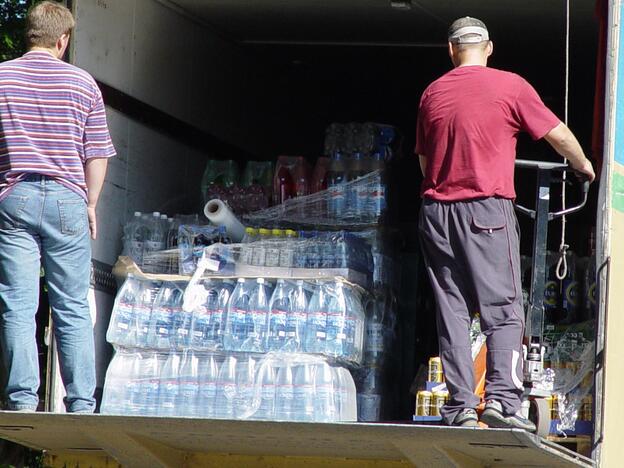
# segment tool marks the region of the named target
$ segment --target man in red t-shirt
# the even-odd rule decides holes
[[[474,392],[474,376],[469,337],[470,313],[480,312],[481,327],[487,338],[486,406],[481,419],[492,427],[511,427],[535,431],[535,425],[520,414],[523,379],[522,341],[524,326],[519,250],[519,232],[514,210],[514,162],[518,134],[524,130],[535,140],[543,138],[578,171],[593,182],[594,172],[572,132],[545,106],[532,86],[518,75],[486,67],[493,48],[485,23],[466,16],[455,21],[449,29],[449,54],[455,68],[432,83],[423,93],[419,108],[415,154],[419,155],[424,178],[421,194],[423,198],[420,219],[421,238],[429,275],[437,302],[437,318],[440,353],[451,399],[441,411],[447,425],[477,426],[476,407],[479,401]]]

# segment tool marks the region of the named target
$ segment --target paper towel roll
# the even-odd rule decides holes
[[[236,217],[227,205],[222,201],[218,199],[208,201],[204,208],[204,214],[210,221],[212,223],[218,226],[225,226],[228,235],[233,242],[237,243],[241,241],[245,233],[245,227]]]

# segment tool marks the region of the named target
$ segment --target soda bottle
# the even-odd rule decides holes
[[[282,204],[287,200],[294,197],[296,194],[296,187],[291,173],[288,166],[288,161],[286,157],[280,156],[278,161],[274,178],[273,189],[274,189],[273,200],[274,204]]]
[[[304,348],[306,352],[313,353],[324,353],[326,350],[327,326],[327,308],[328,296],[323,284],[317,281],[313,295],[308,306],[305,333],[305,339]]]
[[[258,278],[251,292],[249,302],[248,312],[246,316],[246,337],[241,346],[241,351],[248,352],[265,352],[265,337],[269,307],[269,303],[270,295],[264,278]]]
[[[282,279],[278,279],[276,287],[271,297],[269,305],[268,324],[268,329],[266,343],[266,347],[267,351],[279,351],[283,349],[287,341],[287,332],[286,330],[288,317],[292,312],[291,296],[293,288]]]
[[[250,292],[244,278],[239,278],[227,307],[227,314],[223,339],[224,343],[224,348],[229,351],[240,351],[244,342],[247,337],[247,317],[250,312]]]
[[[310,170],[309,165],[303,157],[300,156],[296,158],[295,165],[293,171],[295,191],[295,196],[300,197],[305,196],[311,193],[310,186]]]
[[[312,182],[311,186],[312,188],[311,193],[319,192],[327,189],[328,182],[327,178],[330,162],[330,158],[326,157],[319,157],[316,162],[312,178]]]

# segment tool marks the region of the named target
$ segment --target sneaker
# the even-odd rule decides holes
[[[485,423],[492,428],[511,428],[522,429],[531,432],[536,432],[536,425],[528,419],[523,417],[519,412],[509,415],[504,414],[502,406],[500,402],[495,400],[489,400],[486,404],[483,412],[481,416],[481,421]]]
[[[451,425],[453,426],[468,427],[478,427],[478,419],[477,414],[475,410],[471,408],[465,408],[460,411],[455,417]]]

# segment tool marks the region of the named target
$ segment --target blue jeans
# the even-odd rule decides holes
[[[4,200],[0,201],[0,341],[3,364],[8,375],[5,393],[8,410],[36,409],[38,404],[39,372],[38,352],[35,337],[36,327],[35,316],[38,308],[40,265],[44,266],[62,379],[66,390],[65,406],[68,412],[94,412],[95,364],[93,329],[87,297],[90,279],[91,249],[85,200],[73,191],[47,177],[32,174],[15,186]]]

